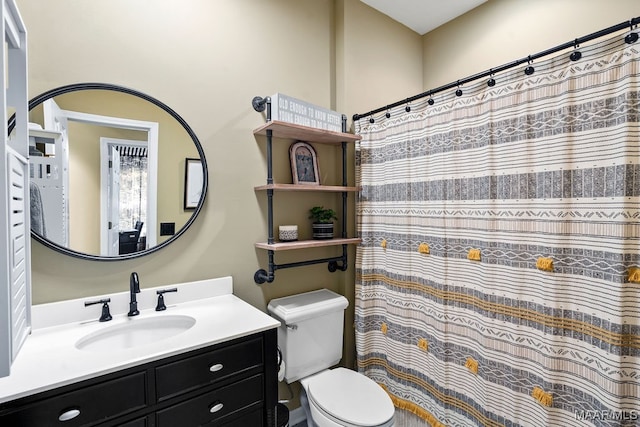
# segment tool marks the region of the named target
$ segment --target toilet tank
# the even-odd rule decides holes
[[[289,383],[305,377],[337,364],[342,357],[344,312],[348,304],[348,300],[343,296],[326,289],[313,291],[271,300],[267,308],[270,314],[281,322],[278,332],[278,345],[283,354],[283,360],[285,364],[285,380]]]

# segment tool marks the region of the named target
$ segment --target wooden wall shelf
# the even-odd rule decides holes
[[[346,116],[342,116],[342,132],[337,132],[284,122],[271,120],[271,98],[254,97],[252,103],[255,110],[261,113],[266,108],[266,114],[267,122],[254,130],[254,136],[266,136],[267,152],[267,184],[254,187],[255,191],[265,191],[267,196],[268,241],[261,243],[256,243],[255,248],[267,250],[269,259],[268,269],[259,269],[254,275],[254,280],[257,284],[270,283],[275,280],[275,271],[280,269],[305,266],[315,264],[327,263],[330,272],[347,270],[347,245],[359,244],[362,240],[358,238],[336,238],[324,240],[304,240],[292,242],[275,242],[274,237],[273,197],[275,192],[309,192],[313,193],[324,192],[342,193],[342,228],[333,235],[347,236],[346,226],[347,218],[347,198],[349,193],[353,194],[362,191],[360,187],[347,185],[346,170],[347,144],[361,140],[360,136],[346,132]],[[342,185],[320,185],[277,183],[273,183],[273,170],[272,145],[274,140],[287,141],[305,141],[311,143],[329,144],[341,148],[342,152]],[[275,264],[274,259],[274,253],[280,251],[325,247],[342,246],[342,255],[326,258],[321,258],[283,264]]]
[[[343,245],[350,244],[359,244],[362,240],[359,238],[333,238],[335,239],[319,240],[304,240],[289,242],[279,242],[271,244],[264,242],[255,243],[255,247],[275,251],[292,250],[312,248]]]
[[[322,192],[357,192],[361,191],[361,187],[338,186],[324,185],[289,184],[266,184],[268,185],[255,186],[255,191],[275,190],[276,191],[294,191],[315,192],[313,191]]]
[[[279,121],[270,121],[254,130],[254,135],[267,135],[267,130],[271,130],[275,138],[291,139],[307,141],[318,143],[331,144],[339,145],[343,142],[354,142],[360,140],[361,136],[343,132],[336,132],[327,130],[311,128],[305,126]]]

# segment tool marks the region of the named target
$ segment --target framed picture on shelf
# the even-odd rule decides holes
[[[293,182],[295,184],[320,185],[318,164],[316,150],[308,143],[299,141],[291,145],[289,149]]]
[[[185,158],[185,173],[184,196],[184,209],[187,210],[195,209],[197,206],[201,197],[203,181],[203,170],[201,160],[198,158]]]

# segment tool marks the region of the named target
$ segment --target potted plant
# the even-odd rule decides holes
[[[312,226],[313,234],[313,239],[333,239],[333,228],[334,224],[332,220],[337,219],[335,211],[332,209],[326,209],[321,206],[316,206],[310,209],[310,214],[309,218],[313,220]]]

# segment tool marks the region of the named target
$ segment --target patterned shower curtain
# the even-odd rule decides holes
[[[639,44],[625,44],[624,34],[578,48],[583,58],[573,63],[568,52],[530,65],[536,70],[528,76],[523,71],[527,64],[493,76],[497,83],[491,88],[482,80],[461,87],[462,96],[444,92],[413,103],[409,113],[402,107],[370,123],[368,118],[356,121],[356,132],[363,137],[356,147],[357,183],[362,186],[358,206],[358,231],[362,239],[356,258],[356,340],[358,369],[385,387],[397,407],[414,412],[432,426],[640,426],[640,187]]]

